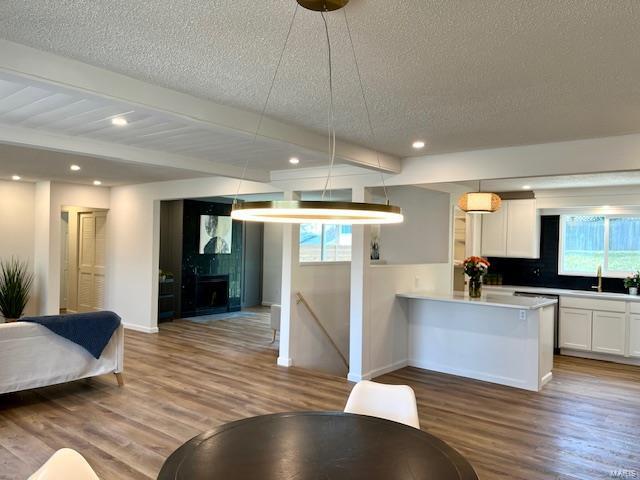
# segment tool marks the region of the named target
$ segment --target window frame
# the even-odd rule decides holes
[[[336,226],[340,229],[344,224],[324,224],[324,222],[321,226],[320,239],[320,260],[308,261],[300,261],[300,231],[298,231],[298,264],[303,266],[329,264],[350,264],[352,260],[353,249],[353,243],[351,243],[350,260],[324,260],[326,247],[325,242],[325,227],[330,226]]]
[[[564,271],[564,259],[565,227],[566,221],[568,217],[583,216],[591,216],[604,218],[604,240],[603,244],[604,254],[602,268],[602,276],[608,278],[624,278],[635,271],[609,271],[608,266],[609,260],[610,220],[618,218],[640,218],[640,213],[612,214],[595,213],[592,211],[587,212],[574,212],[560,215],[558,254],[558,275],[569,276],[595,277],[597,272],[571,271]]]

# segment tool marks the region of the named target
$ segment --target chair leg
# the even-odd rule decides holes
[[[124,386],[124,378],[122,373],[120,372],[115,372],[115,374],[119,388]]]
[[[277,331],[276,329],[272,329],[273,331],[273,337],[271,342],[269,343],[272,344],[275,342],[276,338]]]

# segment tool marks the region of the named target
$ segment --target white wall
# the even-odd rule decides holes
[[[417,265],[383,265],[373,266],[368,269],[366,304],[367,330],[365,349],[365,361],[363,367],[362,378],[372,378],[408,365],[408,305],[405,299],[396,298],[397,293],[420,290],[438,292],[445,292],[450,290],[452,272],[450,263],[444,263]]]
[[[388,193],[391,204],[402,207],[405,219],[402,224],[382,225],[379,230],[381,259],[390,264],[421,264],[447,261],[449,252],[450,194],[412,186],[388,187]]]
[[[350,267],[349,263],[301,265],[296,262],[292,276],[292,286],[294,297],[297,292],[301,292],[309,304],[335,342],[345,358],[349,359],[349,316],[350,294]],[[292,360],[294,365],[344,377],[349,373],[335,350],[303,304],[293,302],[292,309]]]
[[[0,229],[0,258],[8,259],[13,256],[28,263],[30,271],[33,272],[35,267],[34,260],[35,232],[35,185],[31,183],[0,181]],[[35,314],[37,308],[36,284],[32,293],[32,299],[26,309],[25,314]]]
[[[115,311],[122,317],[125,326],[147,332],[157,332],[157,306],[160,222],[160,201],[188,198],[209,197],[234,195],[238,188],[238,180],[219,177],[206,178],[115,187],[111,188],[111,196],[108,233],[109,257],[106,298],[106,307]],[[274,188],[266,184],[243,181],[240,194],[273,193]]]
[[[282,268],[282,245],[283,229],[282,224],[264,223],[263,242],[263,258],[262,281],[262,304],[267,306],[280,303],[281,297]]]

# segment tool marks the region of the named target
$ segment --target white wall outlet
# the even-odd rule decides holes
[[[519,319],[522,320],[526,320],[527,316],[526,310],[519,310]]]

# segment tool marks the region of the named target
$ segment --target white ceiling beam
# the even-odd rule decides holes
[[[223,105],[207,100],[145,82],[71,59],[0,39],[0,70],[81,91],[176,115],[206,124],[224,127],[250,134],[254,133],[259,122],[258,114]],[[327,152],[327,138],[311,131],[266,117],[261,126],[260,136],[266,138],[291,144],[319,152]],[[345,142],[337,141],[336,154],[342,161],[367,168],[392,173],[401,172],[401,162],[399,158]]]
[[[2,125],[0,129],[0,143],[33,147],[68,153],[87,155],[105,159],[118,160],[147,165],[168,167],[225,177],[241,178],[243,174],[243,168],[237,166],[157,151],[79,137],[54,134],[40,130]],[[247,168],[244,177],[248,180],[269,183],[271,178],[268,171],[251,168]]]
[[[640,170],[640,134],[626,135],[532,145],[469,151],[403,159],[403,171],[387,180],[387,184],[415,184],[470,181],[478,180],[580,174]]]

